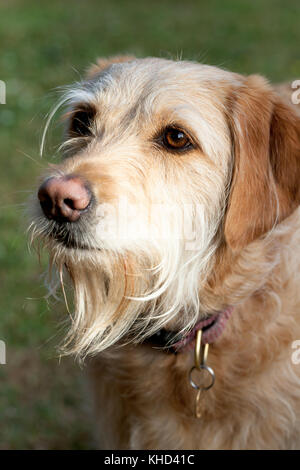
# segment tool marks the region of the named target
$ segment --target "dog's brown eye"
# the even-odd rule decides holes
[[[91,126],[95,117],[95,113],[94,109],[86,107],[87,108],[79,109],[77,110],[72,117],[70,125],[69,132],[72,137],[83,137],[92,135]]]
[[[163,140],[165,146],[171,149],[177,149],[179,150],[186,149],[191,146],[191,144],[190,140],[186,134],[181,130],[176,128],[170,127],[168,127],[165,131],[164,133]]]
[[[71,133],[80,136],[89,135],[91,134],[90,130],[90,126],[91,122],[89,114],[85,112],[81,111],[80,111],[75,114],[75,115],[72,121],[71,128]]]

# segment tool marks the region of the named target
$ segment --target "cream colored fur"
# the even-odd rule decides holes
[[[50,169],[47,175],[79,174],[91,184],[99,207],[102,202],[116,207],[121,197],[140,207],[136,217],[123,219],[129,231],[123,239],[103,237],[101,229],[102,217],[96,210],[81,235],[89,250],[68,248],[46,237],[53,223],[46,220],[38,203],[33,203],[33,239],[40,237],[48,247],[52,261],[62,276],[69,275],[74,289],[75,307],[65,345],[65,349],[79,357],[94,356],[88,360],[96,405],[100,446],[108,448],[155,449],[271,449],[300,448],[300,366],[292,362],[292,342],[300,338],[300,276],[299,272],[300,220],[299,209],[290,210],[288,216],[280,216],[282,194],[272,182],[268,187],[278,205],[272,225],[241,246],[233,247],[224,234],[224,220],[228,220],[235,172],[233,132],[229,122],[234,112],[229,103],[251,86],[244,77],[212,67],[186,62],[175,62],[159,59],[129,59],[125,62],[112,60],[93,67],[89,80],[70,88],[60,102],[69,105],[69,113],[82,102],[91,104],[97,109],[92,131],[98,138],[68,138],[62,148],[68,150],[67,157],[58,167]],[[195,392],[189,385],[187,376],[193,362],[193,352],[169,355],[139,342],[164,326],[183,334],[190,330],[201,317],[234,305],[234,311],[222,336],[210,349],[209,364],[216,372],[216,385],[205,394],[203,416],[199,421],[193,416]],[[192,133],[199,144],[196,150],[180,155],[169,154],[153,144],[153,137],[163,126],[183,124]],[[157,208],[160,204],[176,206],[175,215],[163,218]],[[148,224],[154,229],[155,236],[133,237],[139,228]],[[189,239],[182,231],[185,224],[193,227],[196,243],[188,250]],[[267,94],[274,93],[266,82],[256,78],[250,83]],[[244,132],[236,118],[234,132]],[[264,201],[254,199],[252,203],[258,206]],[[148,216],[150,206],[152,211],[151,224]],[[168,237],[160,237],[164,229]],[[118,345],[126,339],[127,346]]]

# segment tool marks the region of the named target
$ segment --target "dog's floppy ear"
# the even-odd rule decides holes
[[[234,162],[231,186],[225,220],[225,239],[232,248],[241,248],[268,231],[276,224],[291,214],[300,203],[300,118],[292,107],[284,103],[268,84],[266,80],[259,76],[249,76],[245,82],[229,99],[228,114],[232,134],[234,149]]]
[[[135,60],[135,56],[123,55],[121,56],[113,56],[106,58],[97,58],[96,63],[91,65],[88,69],[86,73],[86,77],[87,79],[91,79],[92,78],[111,65],[115,63],[129,62]]]

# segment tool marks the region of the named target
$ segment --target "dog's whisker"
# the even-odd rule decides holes
[[[65,290],[63,278],[63,268],[64,267],[60,266],[59,273],[60,279],[60,283],[63,293],[65,304],[68,312],[70,315],[70,311],[69,307]]]
[[[43,165],[31,156],[23,151],[19,149],[17,149],[18,152],[27,158],[31,160],[37,165],[42,168],[45,168],[45,166]]]

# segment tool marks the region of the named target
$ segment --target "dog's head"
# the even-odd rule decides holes
[[[235,259],[252,244],[264,238],[277,224],[290,215],[300,202],[300,132],[299,119],[292,108],[284,104],[266,81],[258,76],[245,77],[209,66],[186,62],[176,62],[160,59],[136,59],[128,57],[99,61],[89,72],[87,80],[71,87],[61,101],[66,105],[66,135],[62,147],[63,158],[60,165],[51,167],[42,182],[33,205],[34,211],[33,234],[44,239],[59,270],[66,269],[74,285],[76,311],[70,335],[76,353],[97,352],[112,344],[129,331],[134,339],[140,339],[152,333],[167,323],[174,322],[179,329],[191,328],[200,316],[223,308],[229,301],[220,286],[216,287],[216,272],[222,271],[218,282],[224,282],[224,268],[218,268],[221,259]],[[215,297],[211,292],[215,284]]]

